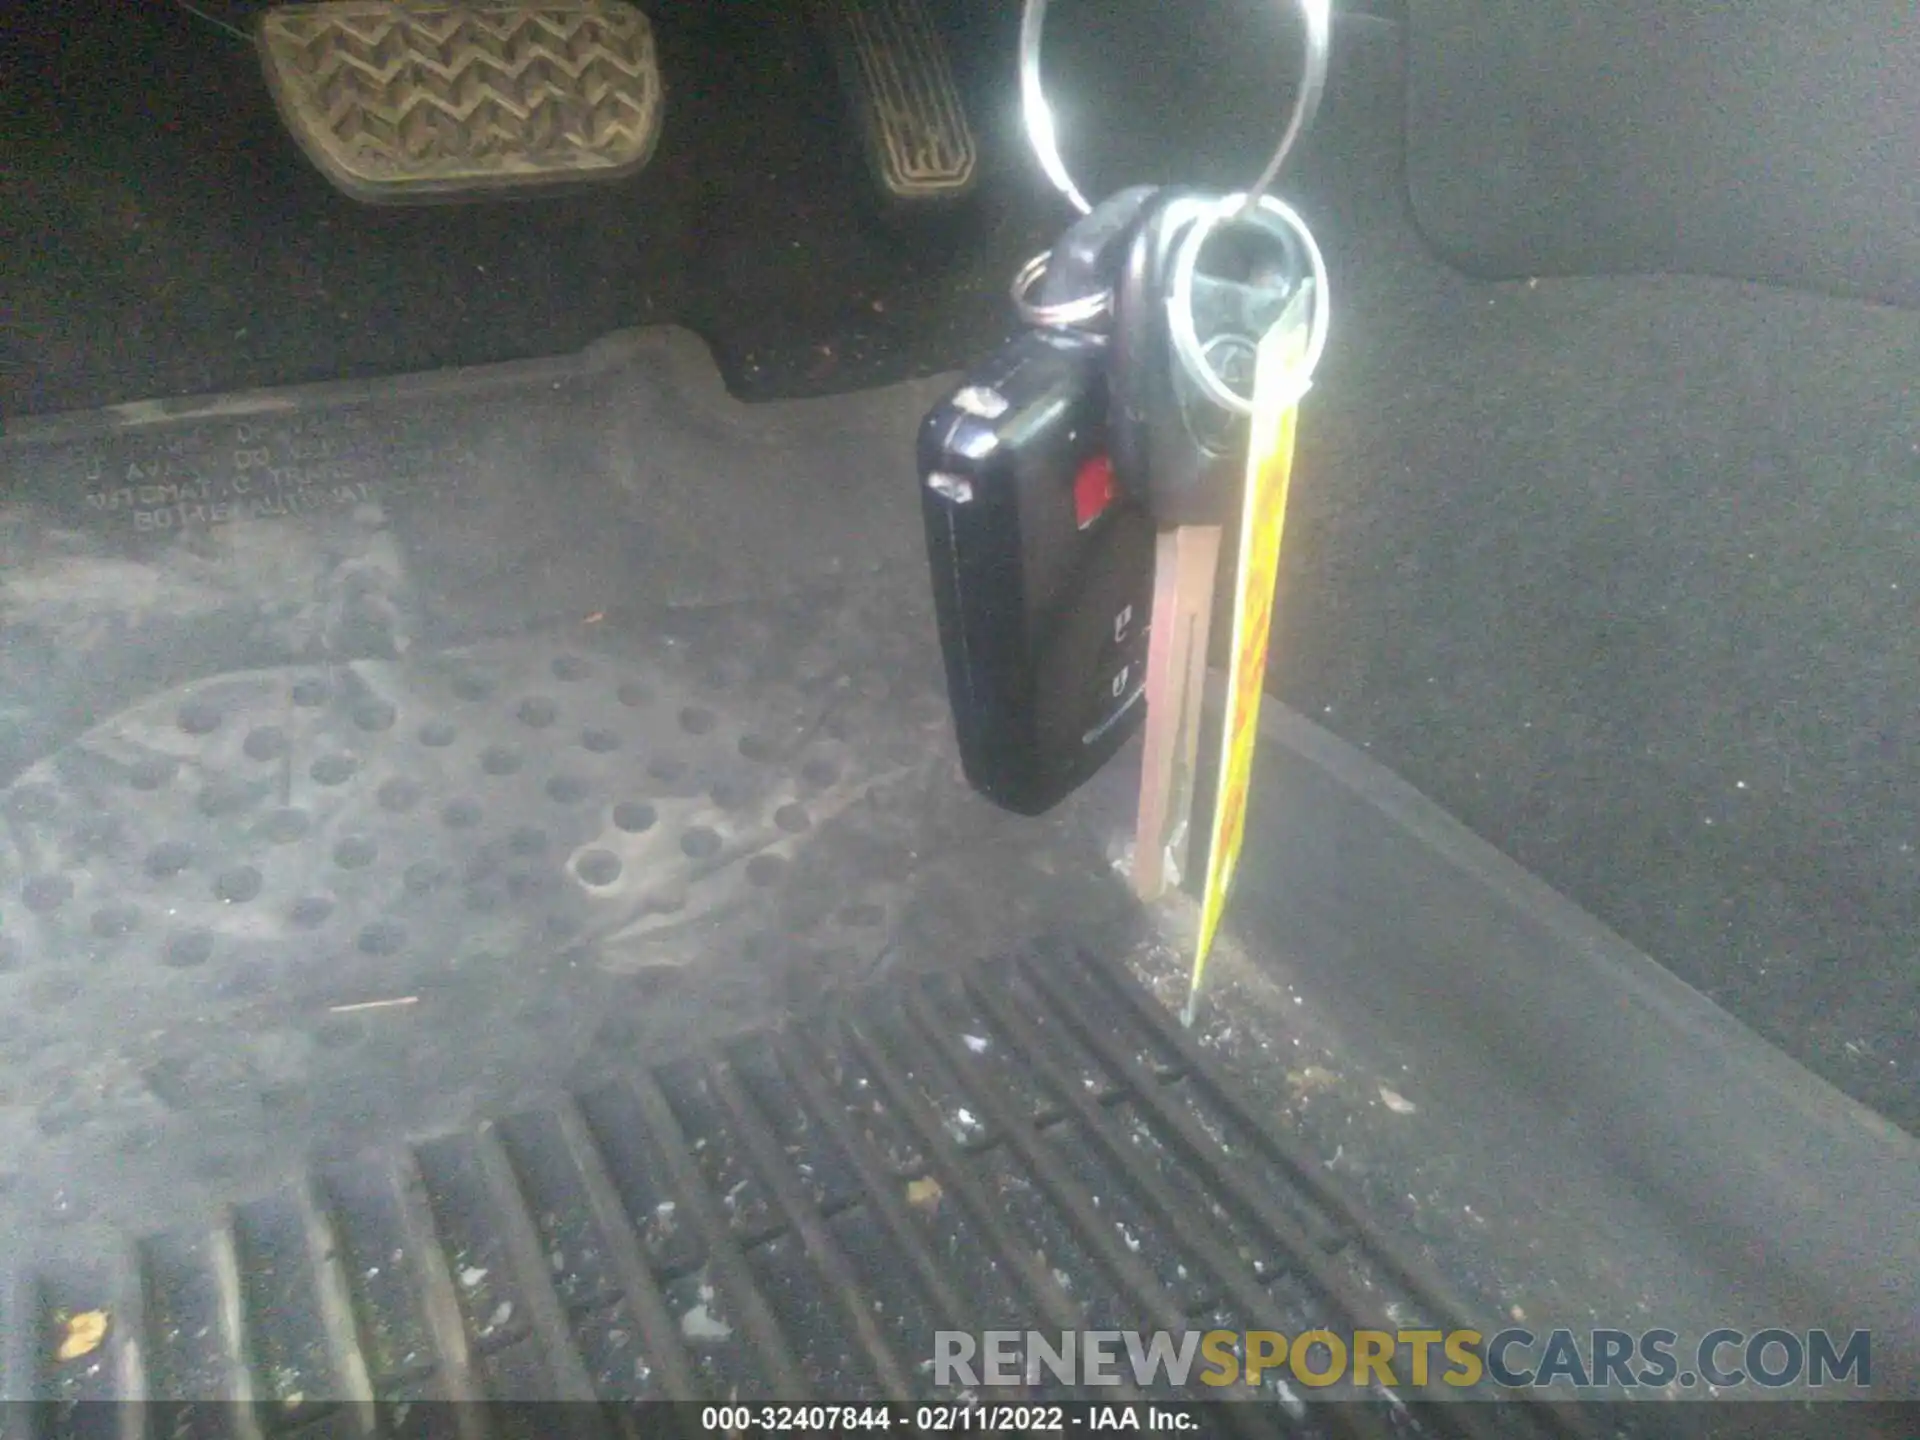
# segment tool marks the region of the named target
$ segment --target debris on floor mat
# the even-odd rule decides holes
[[[996,812],[960,776],[942,684],[910,445],[932,385],[753,407],[729,398],[700,342],[667,329],[625,334],[558,361],[129,407],[22,423],[0,441],[0,1382],[7,1397],[216,1399],[242,1435],[315,1423],[370,1430],[375,1409],[433,1397],[927,1396],[933,1331],[1453,1326],[1479,1317],[1435,1276],[1477,1284],[1435,1230],[1325,1184],[1321,1137],[1179,1029],[1124,969],[1148,925],[1111,863],[1132,818],[1119,769],[1038,824]],[[1392,1407],[1341,1407],[1301,1422],[1295,1392],[1266,1389],[1250,1428],[1402,1425]],[[1305,853],[1353,873],[1379,846],[1324,807]],[[1529,1434],[1554,1417],[1504,1401],[1406,1423]],[[1370,1068],[1421,1124],[1477,1112]]]
[[[807,1019],[744,1035],[664,1067],[639,1067],[493,1120],[317,1166],[286,1187],[224,1210],[206,1228],[179,1228],[81,1254],[17,1257],[6,1317],[7,1394],[73,1402],[134,1394],[162,1400],[237,1400],[269,1426],[316,1421],[332,1410],[426,1399],[920,1399],[935,1393],[936,1330],[1127,1328],[1453,1328],[1461,1319],[1424,1259],[1367,1230],[1286,1139],[1219,1080],[1161,1008],[1118,967],[1066,946],[1044,945],[1012,958],[894,981]],[[1552,1434],[1549,1412],[1508,1404],[1450,1408],[1445,1433]],[[1248,1433],[1343,1428],[1270,1385]],[[1075,1391],[1046,1382],[1027,1397],[1062,1398]]]

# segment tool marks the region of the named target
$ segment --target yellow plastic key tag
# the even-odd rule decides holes
[[[1229,675],[1218,777],[1196,947],[1184,1020],[1192,1024],[1205,966],[1216,937],[1240,855],[1269,644],[1275,588],[1294,452],[1302,367],[1306,362],[1313,286],[1308,283],[1262,339],[1257,352],[1244,503],[1241,519],[1232,630],[1232,667]]]

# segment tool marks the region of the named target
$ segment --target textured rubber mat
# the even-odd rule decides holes
[[[154,1228],[289,1175],[312,1149],[340,1155],[388,1134],[439,1132],[637,1053],[652,1059],[864,983],[911,958],[985,954],[1052,916],[1101,927],[1125,918],[1092,856],[1068,857],[1053,830],[1013,835],[967,794],[954,765],[919,543],[909,446],[925,402],[919,386],[825,402],[749,407],[728,399],[699,343],[672,330],[623,336],[571,359],[406,380],[123,409],[23,426],[0,445],[0,718],[0,1226]]]
[[[536,0],[532,3],[448,3],[395,5],[384,0],[328,0],[269,9],[259,20],[258,42],[266,73],[284,120],[317,167],[344,192],[367,201],[419,201],[626,177],[647,163],[659,135],[664,91],[647,18],[624,0]]]
[[[944,39],[922,0],[813,0],[814,12],[836,60],[863,142],[868,163],[884,195],[892,201],[921,204],[962,199],[975,188],[980,160],[965,102],[955,82]]]
[[[301,1422],[406,1431],[409,1399],[924,1395],[934,1328],[1255,1322],[1293,1331],[1313,1317],[1449,1320],[1461,1312],[1420,1260],[1367,1237],[1310,1163],[1254,1118],[1117,966],[1144,920],[1112,869],[1099,807],[1024,823],[972,796],[952,753],[910,455],[928,386],[764,407],[731,401],[697,341],[663,330],[623,335],[569,359],[409,379],[131,407],[22,425],[0,443],[0,938],[0,1384],[8,1398],[236,1400],[188,1417],[138,1411],[150,1434],[278,1433]],[[82,1433],[92,1412],[59,1407],[29,1416],[48,1434]],[[1248,1424],[1266,1434],[1289,1412],[1260,1406]]]
[[[1451,1326],[1460,1317],[1424,1262],[1363,1231],[1317,1168],[1216,1076],[1158,1005],[1120,970],[1067,948],[1046,947],[1015,960],[893,983],[816,1020],[749,1035],[661,1069],[640,1069],[457,1133],[421,1137],[315,1170],[200,1227],[162,1233],[84,1257],[50,1256],[16,1268],[5,1320],[8,1394],[74,1402],[133,1394],[177,1402],[239,1400],[254,1434],[373,1406],[391,1426],[423,1399],[927,1398],[935,1330],[1139,1325],[1273,1328]],[[1552,1414],[1516,1406],[1446,1406],[1446,1417],[1349,1409],[1308,1417],[1291,1390],[1268,1390],[1218,1433],[1551,1434]],[[187,1409],[164,1433],[208,1434],[233,1411]]]
[[[1459,888],[1453,859],[1326,797],[1328,766],[1291,778],[1244,909],[1304,954],[1262,958],[1267,1008],[1221,1015],[1207,1050],[1264,1084],[1243,1101],[1106,957],[1172,954],[1113,873],[1110,843],[1132,817],[1120,767],[1039,824],[999,814],[966,790],[951,750],[910,455],[930,386],[763,407],[729,399],[702,347],[681,331],[651,331],[547,363],[132,407],[18,425],[0,444],[0,1381],[6,1397],[240,1399],[201,1414],[0,1411],[47,1434],[361,1430],[382,1398],[387,1432],[423,1433],[411,1395],[918,1394],[928,1328],[1194,1324],[1416,1321],[1594,1311],[1562,1227],[1511,1228],[1528,1206],[1694,1214],[1632,1167],[1567,1193],[1516,1165],[1568,1146],[1567,1112],[1640,1117],[1658,1104],[1593,1105],[1620,1054],[1694,1053],[1669,1025],[1617,1046],[1554,946]],[[1280,979],[1313,961],[1368,975],[1358,1015],[1414,1018],[1343,1081],[1389,1124],[1312,1129],[1353,1043],[1284,1025],[1340,1012]],[[1500,1017],[1541,976],[1574,988],[1528,1013],[1579,1017],[1593,1068],[1535,1080],[1531,1056],[1579,1053],[1569,1036]],[[1627,1253],[1681,1267],[1666,1228],[1577,1227],[1608,1277]],[[1449,1097],[1433,1040],[1499,1057]],[[1536,1427],[1531,1408],[1459,1406],[1450,1426]],[[1473,1291],[1471,1315],[1416,1258],[1431,1253]],[[1735,1216],[1722,1250],[1763,1234],[1776,1264],[1778,1228]],[[1298,1417],[1277,1389],[1249,1424],[1265,1433]],[[1398,1414],[1355,1408],[1304,1422],[1326,1432]],[[1832,1132],[1794,1128],[1795,1154],[1832,1157]],[[1724,1286],[1699,1275],[1700,1316],[1725,1322]],[[1367,1197],[1371,1226],[1325,1183],[1332,1173]],[[1725,1090],[1682,1082],[1723,1127]],[[1543,1082],[1552,1118],[1525,1123]]]

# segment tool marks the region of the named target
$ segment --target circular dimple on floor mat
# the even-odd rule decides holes
[[[402,875],[402,884],[407,893],[417,896],[429,894],[439,889],[448,882],[451,872],[443,863],[433,860],[421,860],[408,865]]]
[[[260,762],[267,762],[280,758],[286,751],[287,743],[285,734],[279,727],[270,725],[256,728],[250,731],[243,742],[243,752],[247,758]]]
[[[343,754],[328,754],[315,759],[308,769],[309,776],[317,785],[331,787],[343,785],[353,778],[358,769],[358,763],[352,756]]]
[[[48,915],[62,907],[74,894],[74,884],[66,875],[53,874],[32,876],[21,886],[21,900],[25,907],[35,914]]]
[[[230,905],[245,904],[255,899],[261,892],[263,880],[259,871],[248,865],[241,865],[224,870],[214,879],[214,892],[220,900]]]
[[[288,908],[288,922],[295,930],[314,930],[325,924],[333,912],[334,902],[327,896],[306,896],[295,900]]]
[[[119,816],[102,814],[88,817],[76,824],[70,838],[69,848],[74,861],[82,863],[92,856],[113,850],[123,842],[125,835],[125,826]]]
[[[397,719],[397,709],[391,703],[376,699],[361,700],[353,707],[352,718],[354,724],[358,729],[368,732],[383,732],[393,727]]]
[[[407,931],[404,925],[392,920],[382,920],[363,926],[356,938],[356,947],[365,954],[376,956],[388,956],[398,953],[407,944]]]
[[[214,942],[211,933],[205,930],[192,930],[173,935],[167,940],[162,953],[163,963],[176,969],[194,968],[204,964],[211,957]]]
[[[512,744],[495,744],[487,747],[480,753],[480,767],[486,775],[498,778],[517,774],[525,765],[525,754],[520,746]]]
[[[282,808],[271,813],[263,819],[259,831],[261,838],[270,845],[283,845],[298,842],[307,836],[311,829],[311,821],[305,812],[296,808]]]
[[[152,880],[161,881],[167,880],[182,873],[193,864],[193,848],[185,842],[176,840],[164,840],[152,846],[147,852],[143,862],[146,875]]]
[[[149,756],[135,761],[128,769],[128,783],[135,791],[150,792],[159,790],[170,784],[177,773],[178,763],[169,757],[159,756]]]
[[[103,939],[116,939],[131,934],[139,925],[141,916],[138,907],[130,904],[111,904],[95,910],[90,921],[90,928],[95,935]]]
[[[616,805],[612,813],[612,820],[615,827],[626,834],[641,834],[651,829],[657,821],[657,812],[651,804],[627,801]]]
[[[346,1017],[331,1017],[315,1026],[313,1032],[314,1043],[323,1049],[337,1051],[347,1049],[359,1043],[365,1036],[365,1023]]]
[[[220,727],[223,717],[220,707],[212,702],[204,699],[195,699],[183,704],[177,713],[177,723],[180,730],[190,736],[208,736]]]
[[[545,729],[553,725],[558,718],[558,708],[552,701],[540,696],[528,697],[521,703],[516,712],[521,724],[533,729]]]
[[[378,854],[378,848],[373,840],[365,836],[356,835],[343,838],[334,845],[333,860],[338,867],[349,870],[363,869],[373,864]]]
[[[253,786],[233,777],[218,776],[209,780],[202,788],[196,800],[197,807],[203,815],[213,819],[238,814],[252,807],[260,797],[260,792]]]
[[[602,849],[592,849],[583,853],[576,863],[576,872],[587,885],[602,887],[613,884],[621,875],[622,863],[616,854]]]
[[[404,813],[414,808],[420,801],[424,793],[423,788],[417,783],[405,777],[395,777],[383,782],[376,795],[376,801],[382,809],[395,813]]]
[[[580,775],[559,774],[550,777],[546,784],[546,793],[554,803],[562,805],[575,805],[586,799],[591,789],[590,782]]]

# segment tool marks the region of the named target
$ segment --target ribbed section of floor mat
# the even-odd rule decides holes
[[[1246,1107],[1129,975],[1071,949],[1046,947],[1015,960],[894,982],[825,1017],[777,1028],[490,1122],[317,1169],[286,1189],[226,1211],[205,1231],[155,1235],[79,1258],[41,1257],[17,1270],[5,1297],[5,1393],[60,1403],[35,1410],[41,1436],[85,1433],[86,1401],[140,1396],[180,1403],[169,1433],[259,1435],[290,1430],[411,1432],[408,1407],[421,1400],[918,1399],[934,1394],[930,1363],[940,1329],[1451,1328],[1463,1318],[1423,1259],[1364,1229],[1314,1166]],[[1516,1406],[1449,1407],[1468,1432],[1533,1433],[1544,1417]],[[1367,1408],[1336,1407],[1314,1426],[1371,1433]],[[1263,1434],[1289,1413],[1284,1403],[1245,1411]]]

